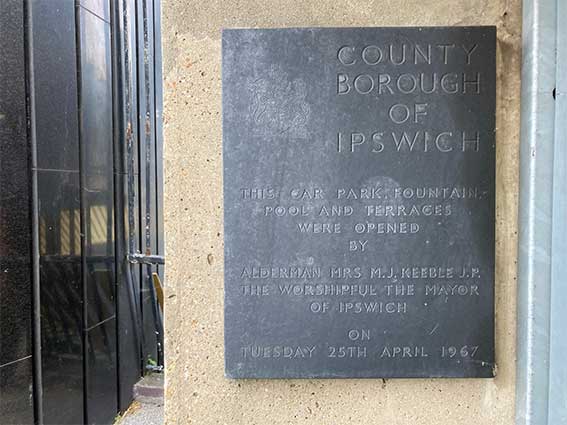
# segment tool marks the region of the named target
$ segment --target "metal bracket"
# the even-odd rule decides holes
[[[136,253],[132,254],[128,254],[127,257],[128,262],[135,264],[152,264],[165,265],[165,257],[158,255],[148,255],[140,253]]]

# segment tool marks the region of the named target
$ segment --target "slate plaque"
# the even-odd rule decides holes
[[[230,30],[223,31],[223,119],[225,262],[225,352],[226,376],[233,378],[493,377],[494,371],[495,50],[495,27],[450,27],[446,28],[370,28]]]

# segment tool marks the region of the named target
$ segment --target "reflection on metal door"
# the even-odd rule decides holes
[[[155,369],[163,365],[161,316],[152,282],[152,273],[163,274],[162,182],[160,0],[7,0],[0,2],[0,34],[4,55],[1,60],[0,127],[0,261],[3,271],[0,275],[0,423],[112,423],[116,414],[130,406],[133,385],[148,368]]]

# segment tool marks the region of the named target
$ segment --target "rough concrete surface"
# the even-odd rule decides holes
[[[134,401],[124,416],[118,419],[115,423],[115,425],[162,425],[164,422],[164,408],[162,399],[150,398],[142,398],[142,399]]]
[[[162,425],[164,422],[164,404],[163,381],[163,373],[152,373],[144,377],[134,386],[134,393],[135,399],[125,413],[115,421],[115,425]]]
[[[166,276],[166,424],[284,425],[293,424],[334,425],[387,423],[391,425],[445,424],[512,425],[514,405],[516,264],[521,10],[519,0],[349,0],[270,0],[226,1],[163,0],[163,37],[165,92],[165,212],[167,269]],[[236,27],[350,26],[407,26],[442,25],[498,25],[497,149],[496,320],[497,378],[493,379],[444,380],[438,379],[402,380],[229,380],[224,377],[223,352],[223,281],[221,119],[221,28]]]

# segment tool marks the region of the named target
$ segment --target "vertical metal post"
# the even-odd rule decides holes
[[[157,222],[156,229],[157,249],[156,254],[163,256],[165,252],[163,213],[162,209],[163,203],[163,183],[164,179],[163,166],[163,87],[162,82],[163,78],[162,63],[161,28],[161,0],[154,0],[153,21],[154,43],[154,77],[155,85],[154,90],[155,124],[155,137],[156,141],[155,146],[156,188],[156,218]],[[158,266],[157,269],[163,283],[164,281],[164,266]]]
[[[120,286],[125,280],[124,272],[125,268],[125,254],[124,201],[124,188],[122,179],[124,160],[124,145],[122,137],[124,133],[122,114],[122,106],[123,92],[122,88],[123,78],[122,69],[123,61],[121,47],[122,38],[120,29],[121,7],[120,2],[110,2],[110,22],[111,32],[112,81],[113,133],[113,157],[114,161],[113,174],[114,178],[113,185],[114,205],[115,265],[114,270],[115,282],[116,340],[116,371],[117,404],[119,412],[123,404],[121,383],[122,365],[120,342],[121,335],[120,322],[123,313],[120,303]]]
[[[552,277],[551,296],[549,377],[548,424],[553,425],[567,425],[567,367],[565,363],[565,353],[567,353],[567,216],[567,27],[564,22],[567,15],[567,2],[563,0],[558,0],[556,18],[557,23],[555,105],[555,134],[553,174],[552,251]]]
[[[82,309],[82,336],[83,354],[82,358],[83,362],[83,420],[86,425],[88,422],[88,396],[89,382],[90,378],[88,372],[88,332],[86,331],[88,327],[88,313],[87,268],[87,223],[89,219],[88,214],[84,188],[86,179],[85,172],[83,136],[83,115],[81,107],[82,101],[81,66],[82,62],[81,57],[81,27],[83,24],[80,14],[80,5],[79,0],[75,0],[76,42],[77,67],[78,119],[79,170],[80,204],[80,222],[81,270],[81,278],[82,298],[83,302]]]
[[[518,291],[518,331],[516,421],[517,425],[557,425],[566,423],[552,420],[556,407],[555,378],[549,379],[553,356],[549,354],[560,315],[565,319],[565,307],[557,304],[557,297],[558,273],[565,260],[560,258],[558,239],[564,242],[565,230],[565,217],[560,217],[559,212],[565,210],[565,202],[558,179],[565,179],[565,147],[556,130],[557,121],[565,121],[566,117],[556,119],[557,42],[558,20],[561,16],[557,8],[564,0],[525,0],[523,6],[522,128],[520,168],[520,185]]]
[[[33,391],[35,424],[43,425],[43,395],[42,372],[41,340],[40,259],[39,236],[39,210],[38,187],[37,152],[37,141],[35,123],[35,115],[36,111],[35,100],[34,77],[33,44],[32,0],[26,0],[24,4],[26,56],[26,71],[28,106],[27,110],[28,120],[28,136],[30,148],[31,184],[31,195],[32,255],[32,293],[33,317],[32,321],[33,349]]]

